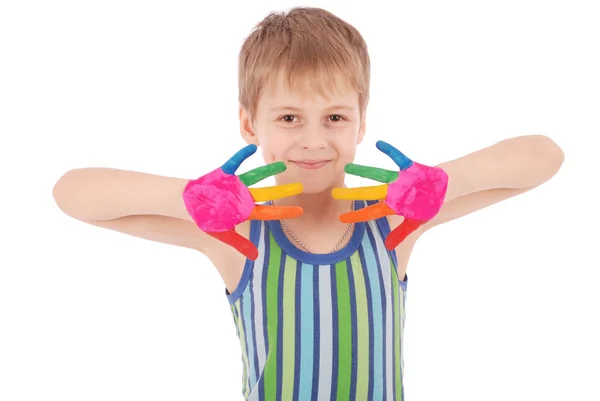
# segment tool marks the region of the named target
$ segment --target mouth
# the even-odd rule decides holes
[[[322,167],[331,162],[331,160],[305,160],[297,161],[291,160],[292,163],[301,168],[306,169],[318,169]]]

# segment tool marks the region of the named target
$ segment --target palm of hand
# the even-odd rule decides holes
[[[447,177],[444,171],[440,168],[427,166],[414,162],[411,166],[404,170],[397,180],[388,185],[386,197],[384,201],[387,206],[394,211],[395,214],[411,219],[423,221],[429,221],[439,212],[446,191],[447,183]]]
[[[247,188],[268,177],[285,171],[287,166],[282,162],[272,163],[236,176],[235,172],[246,159],[256,152],[256,145],[249,145],[239,151],[228,160],[224,165],[197,179],[189,181],[182,194],[186,209],[201,230],[224,243],[233,247],[250,259],[255,260],[258,254],[256,246],[248,239],[236,232],[235,227],[246,220],[273,220],[297,217],[303,213],[302,207],[272,206],[255,205],[256,202],[281,198],[294,195],[302,192],[302,185],[298,183],[261,188]]]
[[[332,194],[335,199],[345,199],[380,200],[380,202],[357,211],[343,214],[339,217],[342,222],[358,222],[376,219],[391,215],[404,216],[404,221],[389,234],[385,241],[386,249],[391,250],[398,246],[404,239],[422,225],[436,216],[443,204],[448,183],[448,176],[441,168],[428,166],[414,162],[397,149],[385,142],[377,141],[377,148],[391,158],[399,166],[399,171],[394,171],[354,164],[349,164],[345,167],[347,173],[375,180],[385,184],[372,187],[348,188],[337,188],[333,190]]]

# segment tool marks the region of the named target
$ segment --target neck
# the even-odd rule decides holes
[[[279,206],[299,206],[303,208],[304,212],[300,217],[294,219],[295,221],[305,223],[314,223],[318,222],[322,223],[331,220],[339,222],[339,215],[350,211],[352,200],[337,200],[332,197],[331,193],[333,188],[340,187],[345,187],[345,185],[340,186],[336,185],[320,193],[310,194],[304,193],[289,197],[275,200],[273,204]]]

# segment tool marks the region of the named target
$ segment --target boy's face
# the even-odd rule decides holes
[[[301,182],[304,188],[303,193],[318,193],[344,186],[344,166],[354,161],[357,145],[362,141],[365,131],[364,113],[361,121],[357,92],[335,93],[326,98],[316,94],[310,98],[290,91],[280,84],[261,95],[258,103],[254,125],[244,109],[240,108],[241,133],[248,144],[255,144],[261,147],[264,160],[266,164],[278,161],[284,161],[288,169],[275,177],[278,184]]]

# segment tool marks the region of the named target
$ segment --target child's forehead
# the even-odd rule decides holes
[[[304,87],[296,88],[282,82],[276,82],[263,89],[260,102],[266,105],[275,107],[281,104],[294,105],[295,107],[327,105],[334,104],[346,105],[358,108],[358,92],[352,88],[346,87],[335,86],[315,88],[309,85]]]

